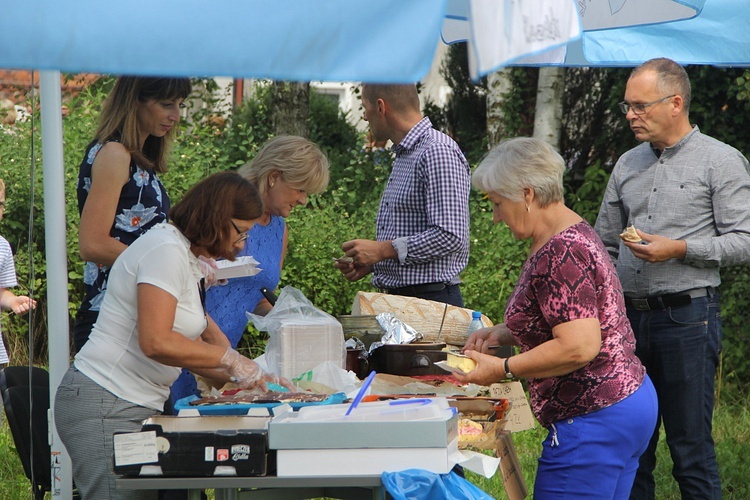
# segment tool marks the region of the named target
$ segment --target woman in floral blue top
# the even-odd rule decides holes
[[[190,80],[185,78],[153,78],[124,76],[117,79],[113,89],[103,104],[99,127],[92,142],[88,145],[79,169],[77,190],[79,211],[81,216],[79,228],[79,252],[85,261],[84,277],[85,297],[77,313],[74,329],[74,338],[76,353],[84,345],[98,316],[100,306],[107,288],[107,282],[111,265],[127,246],[153,226],[166,220],[170,205],[170,200],[158,175],[166,171],[166,152],[171,141],[174,129],[179,121],[183,102],[191,92]]]

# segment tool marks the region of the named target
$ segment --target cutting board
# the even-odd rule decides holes
[[[463,345],[466,338],[466,332],[472,316],[472,310],[449,305],[443,303],[418,298],[379,293],[363,292],[359,291],[353,300],[352,315],[375,315],[385,312],[391,312],[399,319],[424,335],[423,341],[430,342],[445,342],[449,344]],[[482,314],[482,321],[485,326],[493,326],[492,321]],[[444,313],[445,317],[439,339],[437,339]]]

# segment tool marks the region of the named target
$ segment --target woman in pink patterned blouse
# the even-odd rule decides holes
[[[472,372],[455,375],[459,380],[487,385],[507,378],[522,377],[527,379],[532,408],[538,421],[549,430],[539,462],[534,495],[535,499],[560,498],[628,498],[640,456],[645,450],[656,424],[657,402],[653,386],[635,353],[634,335],[627,319],[620,281],[603,245],[591,226],[578,215],[564,205],[562,180],[565,167],[562,157],[544,141],[528,138],[516,138],[497,145],[479,165],[472,176],[473,186],[489,194],[495,223],[504,221],[516,239],[531,239],[531,249],[516,286],[507,303],[504,323],[474,332],[463,349],[478,365]],[[508,359],[493,356],[496,345],[518,345],[521,353]]]

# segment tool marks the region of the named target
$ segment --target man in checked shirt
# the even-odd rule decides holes
[[[721,485],[711,431],[714,400],[714,379],[721,348],[721,330],[719,300],[720,266],[750,263],[750,178],[747,159],[736,149],[703,134],[688,119],[691,91],[688,75],[682,67],[667,58],[649,60],[631,72],[621,107],[637,140],[644,142],[624,154],[616,164],[608,184],[595,227],[615,263],[623,287],[627,312],[636,337],[636,351],[657,389],[660,416],[649,447],[642,456],[630,498],[654,499],[655,453],[662,421],[682,498],[699,499],[721,499]],[[617,235],[628,225],[635,225],[642,243],[622,242]]]
[[[339,259],[335,265],[349,281],[356,281],[371,273],[373,285],[386,293],[423,298],[463,307],[459,275],[468,262],[469,250],[469,217],[470,167],[459,147],[450,137],[434,129],[429,119],[421,114],[418,94],[415,85],[364,84],[361,89],[364,115],[375,141],[392,141],[395,155],[394,165],[381,200],[376,220],[376,240],[356,239],[342,243],[342,250],[349,259]]]

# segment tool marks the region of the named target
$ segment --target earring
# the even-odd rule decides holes
[[[530,213],[530,207],[531,206],[527,205],[526,206],[527,213]]]
[[[275,184],[272,180],[270,183],[270,187],[273,188]]]

